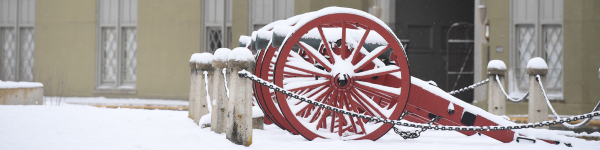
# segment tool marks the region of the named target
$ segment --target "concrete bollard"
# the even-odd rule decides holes
[[[192,112],[195,123],[202,126],[207,123],[205,122],[200,122],[201,118],[205,115],[210,113],[210,109],[212,104],[208,102],[209,95],[208,94],[207,84],[206,80],[211,78],[209,76],[213,71],[212,62],[213,56],[209,53],[202,53],[197,55],[193,55],[192,59],[190,61],[196,62],[196,69],[197,75],[193,84],[196,84],[194,88],[195,92],[194,93],[195,98],[193,104],[191,102],[194,108]],[[203,73],[207,71],[207,74]]]
[[[197,94],[197,90],[196,87],[198,87],[197,84],[196,79],[198,75],[199,71],[196,68],[196,57],[201,54],[200,53],[197,53],[193,54],[189,62],[189,65],[191,69],[190,82],[189,102],[188,111],[188,117],[193,120],[194,118],[194,113],[196,99],[199,97],[195,94]]]
[[[529,75],[529,88],[530,96],[529,94],[528,117],[528,122],[531,123],[544,121],[548,121],[548,106],[536,77],[536,75],[540,75],[540,79],[545,86],[546,82],[546,75],[548,71],[548,67],[546,63],[543,59],[539,57],[534,58],[530,59],[527,65],[527,72]],[[548,129],[548,125],[543,127],[537,127],[542,128]]]
[[[502,83],[504,82],[505,78],[506,66],[504,62],[500,60],[491,60],[488,64],[487,68],[488,72],[488,80],[489,78],[488,87],[488,112],[492,113],[492,114],[501,116],[506,114],[506,98],[502,90],[499,86],[498,82]],[[496,80],[496,75],[498,76],[499,80],[499,81]]]
[[[226,131],[227,132],[226,137],[232,142],[236,144],[247,146],[251,145],[252,141],[252,80],[238,76],[238,72],[242,70],[252,71],[256,64],[254,57],[249,49],[239,47],[234,49],[233,49],[229,56],[228,68],[231,69],[231,74],[228,79],[230,91],[230,95],[229,104],[226,113],[227,120]]]
[[[221,133],[225,132],[225,124],[226,126],[224,114],[228,107],[227,107],[229,99],[228,97],[227,90],[225,84],[224,75],[229,75],[227,63],[229,54],[232,51],[227,48],[220,48],[215,51],[212,64],[213,68],[214,68],[212,81],[213,85],[211,95],[212,101],[216,104],[212,107],[211,120],[211,130],[217,133]]]

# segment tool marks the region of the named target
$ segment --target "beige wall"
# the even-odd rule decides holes
[[[369,7],[373,6],[373,0],[295,0],[295,4],[294,11],[296,15],[308,12],[320,10],[320,9],[331,6],[345,7],[357,9],[367,12]]]
[[[66,78],[66,96],[93,96],[177,99],[188,100],[190,77],[188,61],[192,53],[200,52],[201,0],[180,0],[176,1],[156,0],[139,0],[138,6],[137,73],[137,94],[92,94],[95,88],[96,40],[96,8],[96,0],[55,0],[53,1],[37,1],[36,8],[36,29],[35,38],[36,42],[35,57],[35,81],[43,82],[53,78],[52,85],[44,84],[51,87],[52,93],[56,93],[58,79]]]
[[[232,32],[231,43],[230,47],[235,48],[239,46],[239,37],[242,35],[251,36],[247,33],[249,33],[249,14],[250,16],[249,9],[249,0],[232,0]]]
[[[96,0],[79,0],[75,1],[69,0],[61,0],[45,1],[41,0],[36,2],[35,40],[34,69],[35,81],[44,83],[47,90],[50,89],[54,95],[56,92],[58,80],[63,81],[66,85],[65,92],[69,93],[69,96],[92,96],[92,91],[94,88],[95,74],[96,34]],[[50,79],[53,82],[49,83]]]
[[[190,69],[188,64],[191,54],[200,52],[201,7],[201,1],[197,0],[180,0],[176,1],[160,0],[138,0],[139,22],[138,22],[137,81],[138,97],[143,98],[188,99],[190,80]]]
[[[564,84],[563,90],[564,100],[551,103],[557,112],[562,115],[575,115],[590,112],[600,99],[600,79],[598,79],[598,69],[600,66],[600,41],[600,17],[600,2],[591,0],[584,0],[564,2],[564,42],[563,60],[564,68],[563,72],[564,76],[563,82]],[[510,1],[486,0],[487,9],[487,13],[490,25],[490,39],[488,44],[483,44],[482,49],[482,60],[487,61],[487,46],[490,46],[490,60],[498,59],[504,61],[509,67],[510,49],[509,45],[510,39]],[[527,114],[528,102],[516,103],[507,102],[507,114]],[[504,52],[500,53],[495,51],[497,46],[504,46]],[[487,64],[482,67],[482,74],[487,74],[486,70]],[[503,84],[507,88],[507,81]],[[485,106],[477,104],[477,106]],[[485,109],[488,107],[481,107]]]
[[[564,85],[565,102],[564,106],[557,110],[560,112],[569,111],[576,112],[571,114],[578,114],[590,112],[600,99],[600,79],[598,79],[598,69],[600,65],[600,1],[592,0],[565,1],[564,6],[564,58]]]

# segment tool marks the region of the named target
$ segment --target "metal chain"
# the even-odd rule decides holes
[[[420,137],[420,135],[421,133],[426,131],[428,129],[426,128],[421,128],[421,130],[417,130],[413,132],[407,131],[399,131],[399,129],[397,127],[393,126],[391,127],[393,128],[395,133],[399,135],[405,139],[414,139]],[[411,113],[409,114],[414,114],[408,111],[404,111],[401,115],[401,117],[397,120],[402,120],[405,115]],[[439,116],[435,116],[437,117],[432,118],[430,122],[429,123],[431,126],[436,120],[437,122],[440,118]]]
[[[487,78],[487,79],[469,86],[462,88],[461,89],[448,92],[448,93],[452,95],[457,94],[463,92],[467,90],[471,90],[475,88],[484,84],[487,84],[489,82],[489,78]]]
[[[500,81],[498,74],[497,76],[496,74],[495,78],[497,82],[499,87],[505,96],[508,100],[514,103],[518,103],[524,101],[527,97],[528,99],[529,93],[528,91],[521,99],[516,99],[509,96],[504,89],[501,82]]]
[[[503,130],[520,129],[540,127],[554,125],[561,123],[574,121],[587,118],[591,118],[600,115],[600,111],[594,111],[590,113],[580,115],[551,121],[545,121],[541,122],[517,125],[499,126],[450,126],[427,124],[407,122],[400,120],[390,120],[358,113],[339,108],[319,102],[310,99],[300,95],[295,94],[273,84],[263,80],[259,78],[247,71],[243,70],[238,72],[238,76],[248,78],[253,81],[261,84],[273,90],[302,101],[328,110],[359,118],[366,119],[370,121],[380,122],[395,125],[417,128],[421,128],[438,130],[449,131],[492,131]]]
[[[556,118],[560,120],[561,118],[556,112],[550,102],[548,98],[542,83],[540,75],[536,75],[536,79],[538,82],[538,83],[540,86],[541,91],[546,101],[548,106],[555,116]],[[591,119],[592,118],[584,118],[586,119],[579,123],[574,125],[566,123],[563,123],[561,124],[570,129],[577,129],[582,127],[588,124]],[[592,111],[592,112],[597,111],[600,109],[600,101],[599,101]]]

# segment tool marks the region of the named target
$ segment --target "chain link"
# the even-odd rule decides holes
[[[395,125],[417,128],[426,129],[440,130],[447,131],[494,131],[503,130],[520,129],[540,127],[554,125],[561,123],[574,121],[582,119],[590,118],[600,115],[600,111],[595,111],[588,113],[576,116],[550,121],[544,121],[540,122],[516,125],[500,126],[449,126],[428,124],[405,122],[401,120],[390,120],[358,113],[339,108],[319,102],[312,100],[300,95],[295,94],[279,87],[273,84],[263,80],[259,78],[247,71],[243,70],[238,72],[239,77],[244,77],[268,87],[276,91],[307,103],[339,113],[345,114],[350,116],[369,120],[370,121],[380,122]]]
[[[489,78],[487,78],[487,79],[469,86],[462,88],[461,89],[448,92],[448,93],[452,95],[457,94],[463,92],[467,90],[471,90],[475,88],[484,84],[487,84],[489,82]]]

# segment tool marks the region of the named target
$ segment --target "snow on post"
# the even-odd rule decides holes
[[[231,52],[231,50],[227,48],[220,48],[215,51],[212,66],[214,67],[212,85],[211,91],[212,90],[211,96],[213,105],[212,109],[211,118],[211,130],[218,134],[226,132],[225,129],[226,122],[224,114],[228,107],[228,100],[229,102],[228,94],[226,76],[230,74],[227,68],[228,57]]]
[[[546,83],[546,75],[548,71],[548,67],[546,63],[541,57],[536,57],[529,60],[527,66],[527,72],[529,75],[529,89],[530,95],[529,95],[528,118],[528,122],[539,122],[548,120],[548,107],[544,96],[541,89],[542,88],[539,83],[536,76],[539,75],[542,83],[544,86]],[[545,128],[548,129],[548,126],[547,126],[541,128]]]
[[[190,90],[190,106],[191,110],[189,110],[191,116],[194,120],[195,123],[204,127],[209,126],[200,123],[201,117],[202,117],[210,113],[211,106],[209,92],[208,87],[212,87],[208,81],[211,76],[208,76],[208,74],[212,74],[213,69],[212,66],[213,55],[209,53],[196,53],[191,56],[190,62],[190,68],[195,64],[195,69],[192,69],[191,85]]]
[[[242,35],[241,35],[239,39],[239,47],[244,47],[248,48],[249,44],[251,43],[251,39],[252,40],[250,36]]]
[[[231,69],[231,74],[229,78],[230,97],[228,107],[226,113],[226,137],[232,142],[240,145],[249,146],[252,142],[252,80],[238,76],[238,72],[244,70],[252,71],[256,64],[253,54],[246,48],[239,47],[234,49],[229,55],[228,68]]]
[[[505,63],[501,60],[491,60],[488,64],[487,68],[488,72],[488,80],[489,78],[488,87],[488,112],[497,115],[501,116],[506,114],[506,105],[505,103],[506,99],[501,88],[500,87],[499,82],[503,84],[505,77],[504,75],[507,69]],[[498,80],[496,80],[496,76],[498,76]]]
[[[504,72],[505,74],[507,68],[505,64],[502,60],[491,60],[488,64],[487,68],[488,70],[488,74],[500,74],[504,75]]]
[[[546,63],[543,59],[539,57],[536,57],[529,60],[526,69],[527,67],[527,73],[531,75],[532,74],[538,74],[543,75],[547,74],[548,68],[547,64]]]

